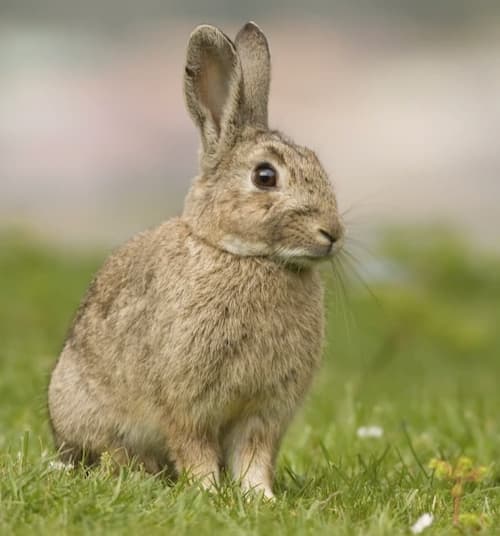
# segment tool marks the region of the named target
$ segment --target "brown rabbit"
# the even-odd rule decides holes
[[[182,216],[136,236],[110,256],[93,281],[81,305],[51,379],[48,396],[55,441],[63,460],[94,462],[107,450],[120,462],[135,459],[153,473],[173,464],[176,473],[187,471],[207,487],[218,481],[221,466],[225,466],[246,490],[255,489],[272,498],[273,469],[280,441],[320,362],[324,330],[322,286],[317,262],[331,257],[339,247],[343,232],[332,187],[314,152],[297,145],[267,126],[267,107],[270,79],[270,58],[266,37],[254,23],[248,23],[239,32],[234,43],[216,27],[205,25],[196,28],[189,39],[184,85],[188,109],[202,136],[200,172],[189,191]]]

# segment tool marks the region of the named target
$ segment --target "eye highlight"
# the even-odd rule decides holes
[[[252,173],[252,181],[255,186],[260,189],[268,189],[276,187],[277,184],[278,174],[275,168],[270,164],[266,162],[258,164]]]

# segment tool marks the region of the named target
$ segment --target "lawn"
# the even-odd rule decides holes
[[[425,233],[408,230],[387,233],[359,268],[370,289],[348,277],[344,287],[331,270],[325,270],[328,298],[328,339],[322,371],[286,438],[279,459],[274,504],[242,496],[234,485],[224,484],[219,494],[209,494],[181,481],[174,486],[126,467],[117,476],[107,464],[89,472],[56,468],[45,403],[48,376],[63,341],[70,319],[90,278],[105,256],[103,252],[60,251],[18,234],[0,234],[0,534],[346,534],[383,535],[411,534],[410,528],[423,513],[433,514],[433,523],[423,534],[500,533],[500,494],[500,257],[469,248],[448,232],[428,228]],[[444,478],[462,456],[462,465],[483,466],[481,472],[464,470],[471,480],[457,487],[457,480]],[[453,528],[454,503],[451,486],[460,497],[460,528]],[[374,427],[379,437],[359,437],[361,427]],[[448,461],[433,469],[428,466],[432,458]]]

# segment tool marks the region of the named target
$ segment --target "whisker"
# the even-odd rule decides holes
[[[334,290],[340,289],[339,290],[341,293],[342,291],[340,287],[339,276],[335,266],[335,261],[333,258],[330,263],[332,268],[332,273],[334,285]],[[337,316],[340,314],[340,300],[336,298],[338,297],[335,294],[335,312]]]
[[[339,257],[343,259],[348,265],[351,272],[357,280],[365,289],[375,301],[379,307],[382,307],[380,300],[358,270],[356,264],[360,262],[352,253],[344,249],[339,252]]]
[[[376,259],[377,255],[370,247],[368,247],[364,241],[354,238],[351,234],[345,237],[344,247],[354,248],[358,249]]]
[[[346,269],[344,265],[345,260],[342,256],[338,256],[338,263],[340,278],[341,279],[344,291],[344,295],[348,300],[349,294],[347,283],[349,281],[349,277],[347,273],[346,274]],[[359,330],[358,324],[353,312],[352,308],[348,308],[348,313],[352,324],[355,328]]]
[[[335,265],[334,259],[331,259],[329,263],[331,268],[331,281],[333,285],[334,298],[336,310],[335,309],[336,314],[339,314],[339,307],[338,292],[340,292],[340,284],[338,280],[338,276]]]
[[[339,253],[340,258],[344,259],[347,257],[351,262],[353,267],[357,270],[357,266],[361,264],[361,260],[357,257],[350,251],[345,248],[343,248]]]
[[[334,257],[331,262],[333,272],[336,278],[337,284],[339,291],[337,298],[338,303],[342,310],[342,314],[344,321],[349,342],[352,343],[351,328],[351,324],[355,324],[350,308],[347,307],[347,303],[349,298],[346,285],[344,279],[346,278],[339,259]],[[348,312],[350,313],[350,318],[348,313]]]
[[[387,203],[387,188],[379,188],[376,190],[374,190],[355,200],[344,210],[339,214],[343,216],[350,213],[354,210],[366,209],[367,207],[372,208],[376,205],[381,206],[385,206]]]

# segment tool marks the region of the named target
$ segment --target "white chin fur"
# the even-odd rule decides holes
[[[313,256],[310,251],[299,248],[286,248],[280,250],[276,252],[275,256],[283,262],[297,266],[306,267],[311,266],[319,262],[331,259],[330,255],[320,256]]]
[[[245,241],[234,235],[227,235],[218,243],[224,250],[235,255],[247,257],[254,256],[271,256],[280,261],[289,264],[305,267],[316,264],[318,261],[327,260],[330,256],[320,257],[312,257],[310,251],[300,248],[285,248],[272,252],[266,244],[262,242],[251,242]]]
[[[257,256],[266,255],[269,253],[267,245],[262,242],[246,242],[235,236],[231,235],[227,235],[221,240],[220,245],[224,250],[236,255],[243,256]]]

